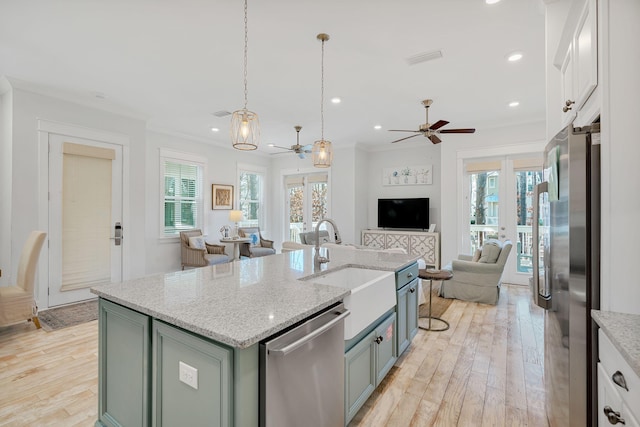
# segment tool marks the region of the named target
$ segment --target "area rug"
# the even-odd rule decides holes
[[[95,320],[98,318],[98,299],[88,301],[40,311],[38,317],[44,330],[51,331],[68,327]]]

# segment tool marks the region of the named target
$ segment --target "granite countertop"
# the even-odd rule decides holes
[[[298,280],[348,266],[389,271],[397,271],[415,262],[418,257],[410,255],[348,249],[330,248],[331,261],[316,271],[313,261],[313,248],[297,251],[165,274],[159,274],[115,284],[94,287],[90,291],[103,298],[198,334],[237,348],[246,348],[294,324],[343,299],[350,291],[343,288],[318,284],[310,280]]]
[[[600,327],[633,370],[640,378],[640,315],[620,313],[596,310],[591,310],[592,317]]]

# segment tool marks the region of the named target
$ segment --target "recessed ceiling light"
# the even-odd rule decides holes
[[[270,147],[274,147],[276,145],[272,143],[271,143],[267,145]]]
[[[489,5],[495,4],[499,2],[501,0],[485,0],[485,3]]]
[[[374,129],[379,130],[383,127],[380,125],[376,125],[375,124]]]
[[[512,52],[507,56],[507,60],[510,62],[512,62],[519,61],[521,58],[522,60],[523,54],[520,52]]]
[[[341,98],[337,97],[335,97],[331,99],[331,102],[335,104],[337,104],[341,103]]]
[[[211,129],[212,132],[218,132],[219,130],[219,128],[213,127]]]
[[[518,101],[514,101],[512,102],[511,102],[508,104],[510,108],[511,107],[515,107],[519,106],[519,102]]]

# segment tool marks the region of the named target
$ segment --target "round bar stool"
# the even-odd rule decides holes
[[[429,280],[430,285],[429,290],[429,316],[420,316],[420,318],[428,319],[428,327],[424,327],[419,324],[418,327],[424,330],[437,331],[437,332],[449,329],[450,325],[446,320],[436,317],[431,317],[432,301],[432,285],[434,280],[438,280],[442,281],[451,279],[453,277],[453,273],[448,270],[438,270],[420,269],[418,276],[424,280]],[[437,329],[432,328],[431,321],[436,319],[446,325]]]

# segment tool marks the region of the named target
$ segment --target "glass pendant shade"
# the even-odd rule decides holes
[[[312,149],[312,153],[313,163],[314,167],[323,168],[327,168],[331,166],[333,157],[332,142],[322,139],[314,142]]]
[[[257,150],[260,133],[259,128],[259,122],[257,114],[246,109],[243,109],[233,112],[231,122],[231,134],[232,144],[234,148],[242,150]]]

